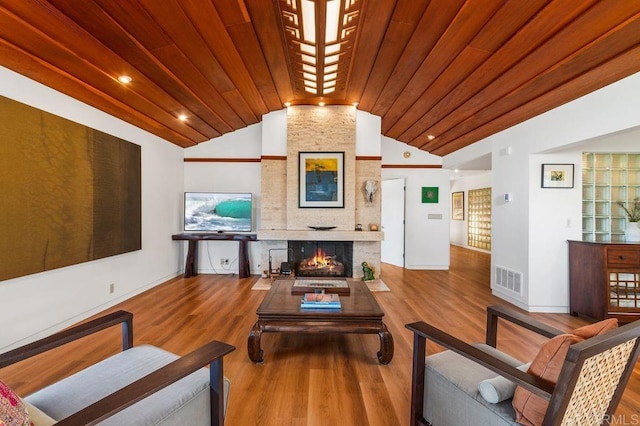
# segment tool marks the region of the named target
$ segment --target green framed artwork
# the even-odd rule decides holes
[[[438,192],[439,188],[437,187],[422,187],[422,203],[438,203]]]

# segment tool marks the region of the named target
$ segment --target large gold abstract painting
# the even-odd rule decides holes
[[[141,150],[140,146],[0,96],[0,281],[141,249]]]

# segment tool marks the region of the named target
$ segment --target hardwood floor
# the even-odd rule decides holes
[[[182,355],[213,339],[236,345],[237,350],[225,358],[225,374],[232,382],[226,421],[230,425],[408,425],[409,416],[412,334],[403,327],[407,323],[424,320],[466,341],[484,340],[485,306],[504,302],[491,295],[489,287],[490,258],[488,254],[451,246],[451,269],[447,271],[413,271],[384,264],[381,271],[383,280],[392,291],[373,293],[385,312],[385,322],[395,339],[395,355],[390,365],[379,365],[376,355],[380,343],[376,335],[316,335],[264,334],[262,338],[265,362],[256,366],[247,356],[247,335],[256,319],[255,312],[266,292],[250,290],[258,276],[240,280],[236,276],[202,275],[187,279],[177,278],[124,302],[110,310],[124,309],[134,313],[135,344],[150,343]],[[26,394],[120,350],[119,330],[113,329],[0,371],[0,377],[20,394]],[[523,360],[530,359],[543,339],[518,329],[500,324],[498,347]],[[640,367],[636,367],[617,413],[629,421],[640,414]],[[565,330],[586,324],[585,320],[561,314],[531,314],[536,318]],[[430,345],[429,351],[442,350]]]

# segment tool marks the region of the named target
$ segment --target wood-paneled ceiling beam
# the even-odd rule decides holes
[[[303,0],[0,0],[0,64],[185,148],[261,121],[262,115],[284,108],[285,103],[342,105],[357,102],[360,109],[381,117],[383,135],[439,155],[450,153],[501,130],[639,71],[640,1],[600,0],[371,0],[309,0],[321,16],[334,5],[347,14],[339,21],[341,48],[334,92],[315,95],[306,90],[301,75],[301,58],[286,32],[298,24],[285,23],[284,12],[298,14]],[[318,54],[323,50],[325,21],[315,24]],[[318,60],[317,81],[323,88],[324,70]],[[134,79],[126,86],[116,80],[123,73]],[[184,113],[185,122],[176,118]]]

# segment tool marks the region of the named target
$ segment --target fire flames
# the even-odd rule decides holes
[[[318,248],[314,256],[302,260],[298,267],[300,275],[338,275],[344,273],[344,266],[341,262],[337,261],[336,256],[332,256],[326,253],[322,248]]]
[[[318,249],[314,257],[306,259],[304,261],[307,267],[312,267],[318,269],[329,268],[330,271],[334,265],[335,267],[335,257],[330,256],[325,253],[322,249]]]

